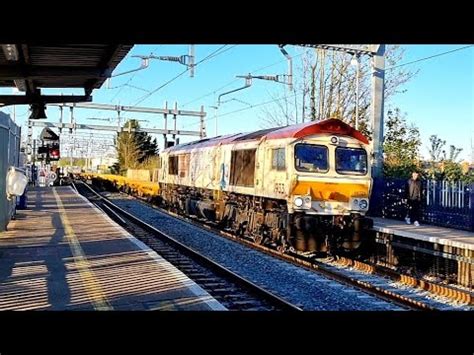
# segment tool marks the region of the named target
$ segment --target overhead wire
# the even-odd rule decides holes
[[[137,105],[145,100],[154,94],[158,91],[170,84],[186,73],[191,69],[189,67],[185,69],[185,70],[166,82],[159,86],[142,97],[133,105],[131,106],[133,107],[137,106]],[[237,45],[234,45],[224,50],[223,50],[227,45],[223,45],[201,60],[194,65],[194,67],[195,67],[204,62],[231,49],[235,47]]]
[[[444,55],[469,48],[474,46],[474,45],[468,45],[463,47],[448,51],[425,57],[412,61],[393,66],[385,69],[386,71],[389,70],[419,62],[428,60]],[[294,94],[289,96],[285,96],[275,99],[263,102],[264,103],[253,104],[249,107],[239,109],[221,114],[216,117],[219,118],[236,113],[252,109],[261,106],[280,101],[284,99],[294,98],[298,94]],[[211,117],[203,121],[206,122],[215,118]],[[371,73],[369,73],[364,76],[366,76]]]
[[[114,96],[110,101],[111,102],[113,102],[116,97],[120,94],[124,87],[128,86],[131,87],[129,84],[137,74],[137,72],[135,72],[128,80],[125,84],[122,84],[117,86],[113,88],[110,89],[113,89],[120,88],[120,89]],[[150,56],[154,54],[154,53],[159,47],[158,45],[150,54]],[[143,88],[142,90],[144,90]]]
[[[240,80],[240,78],[237,78],[220,87],[208,93],[190,101],[182,105],[183,107],[190,104],[209,96],[215,94],[219,91],[223,89]],[[283,62],[287,61],[287,59],[284,59],[269,65],[250,71],[249,73],[252,74],[256,73],[260,71],[274,66]],[[293,59],[298,57],[302,55],[304,53],[300,53],[300,54],[295,55],[292,57]]]

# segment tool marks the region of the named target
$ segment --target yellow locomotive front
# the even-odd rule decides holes
[[[294,237],[293,244],[298,251],[326,251],[330,249],[356,249],[360,245],[363,232],[371,227],[371,220],[364,217],[369,207],[369,197],[372,181],[370,173],[370,163],[368,151],[368,144],[353,136],[322,133],[296,141],[289,149],[293,159],[292,163],[287,167],[291,176],[290,192],[287,203],[292,222],[291,233]]]

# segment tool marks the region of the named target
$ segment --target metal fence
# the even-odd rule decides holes
[[[20,151],[21,129],[11,120],[10,116],[0,111],[0,232],[5,230],[8,223],[14,213],[15,203],[15,199],[8,201],[6,197],[6,177],[9,166],[19,166],[20,158]]]
[[[446,227],[474,231],[474,184],[469,184],[459,181],[453,182],[445,181],[423,180],[422,222]],[[405,197],[406,179],[384,178],[375,178],[373,187],[369,214],[373,216],[402,220],[404,219],[407,213],[407,209],[406,204],[402,201]]]

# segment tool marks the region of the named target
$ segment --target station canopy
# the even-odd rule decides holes
[[[17,104],[44,105],[50,103],[85,102],[92,101],[91,93],[102,86],[106,79],[110,77],[112,72],[128,53],[134,45],[111,44],[0,44],[0,87],[13,87],[26,94],[8,95],[0,95],[0,106]],[[84,95],[41,95],[41,88],[84,88]]]

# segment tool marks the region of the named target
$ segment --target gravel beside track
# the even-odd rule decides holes
[[[139,217],[146,222],[158,228],[179,241],[189,246],[236,273],[269,290],[273,293],[306,310],[348,311],[353,310],[403,310],[401,307],[377,298],[364,292],[329,279],[316,273],[291,264],[247,247],[177,219],[153,208],[140,201],[119,193],[106,193],[105,195],[120,207]]]

